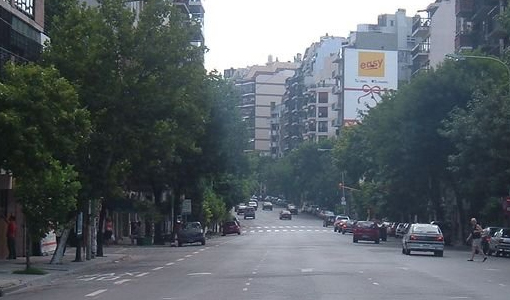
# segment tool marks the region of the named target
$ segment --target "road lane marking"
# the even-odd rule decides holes
[[[206,247],[205,249],[203,248],[198,251],[203,251],[207,249]]]
[[[507,285],[500,283],[499,286],[505,287]]]
[[[267,232],[272,232],[272,230],[267,230]]]
[[[469,299],[469,297],[463,296],[456,296],[452,297],[448,297],[448,299]]]
[[[247,288],[243,288],[243,291],[247,291],[249,289]]]
[[[146,273],[142,273],[135,276],[136,277],[141,277],[145,276],[149,274],[148,272],[144,272]]]
[[[305,230],[301,229],[298,231],[302,232]]]
[[[179,262],[185,260],[183,259],[185,258],[181,258],[176,260]]]
[[[379,283],[375,282],[374,282],[371,284],[379,286]]]
[[[114,284],[119,285],[124,283],[127,282],[131,281],[131,279],[124,279],[122,280],[121,280],[114,282]]]
[[[255,231],[256,230],[251,230],[250,233],[254,233]]]
[[[281,230],[284,232],[285,232],[289,231],[286,229]]]
[[[250,286],[250,283],[248,282],[244,284],[247,286]]]
[[[192,255],[187,255],[184,257],[188,258],[193,256]]]
[[[98,290],[92,293],[85,295],[85,297],[94,297],[98,295],[107,291],[107,289],[101,289],[99,290]]]
[[[252,278],[250,278],[247,280],[251,281],[254,279]]]
[[[300,270],[302,271],[300,272],[304,273],[308,273],[313,272],[313,269],[311,268],[305,268]]]
[[[186,275],[189,276],[199,276],[208,275],[212,275],[212,273],[206,272],[202,272],[200,273],[190,273]]]
[[[165,267],[157,267],[155,268],[151,269],[154,271],[155,271],[163,269]]]
[[[174,262],[170,262],[166,264],[166,266],[170,266],[176,264]]]
[[[199,252],[197,251],[195,252],[192,253],[194,254],[199,254]]]
[[[277,229],[273,231],[277,232],[281,231]]]
[[[251,273],[254,275],[258,273],[255,271]]]
[[[305,231],[309,232],[313,231],[309,229]]]
[[[295,230],[293,229],[290,230],[291,232],[295,232]]]
[[[264,230],[258,230],[258,232],[264,232]]]

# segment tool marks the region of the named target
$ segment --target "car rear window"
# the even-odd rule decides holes
[[[439,233],[439,229],[437,226],[429,225],[419,225],[417,226],[413,226],[412,232],[415,233]]]
[[[225,223],[225,225],[230,226],[236,225],[237,224],[233,221],[229,221]]]
[[[357,222],[357,226],[363,228],[373,228],[375,227],[375,223],[371,222],[366,222],[360,221],[362,222]]]

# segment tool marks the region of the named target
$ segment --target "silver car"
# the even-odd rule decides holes
[[[489,250],[488,254],[491,255],[494,253],[496,256],[505,255],[510,255],[510,228],[500,228],[490,239],[489,246]]]
[[[444,237],[440,229],[437,225],[427,224],[411,224],[408,230],[404,235],[402,239],[402,254],[410,255],[411,251],[429,252],[433,252],[435,256],[443,257],[444,248]]]

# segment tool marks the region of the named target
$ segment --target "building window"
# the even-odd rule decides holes
[[[393,27],[394,26],[394,22],[392,19],[390,22],[390,26]]]
[[[18,9],[19,10],[32,17],[34,16],[34,0],[15,0],[14,3],[15,5]]]
[[[319,92],[319,103],[328,103],[328,92]]]
[[[318,132],[328,132],[328,122],[326,121],[322,121],[318,122]]]
[[[328,107],[319,107],[318,110],[318,117],[321,118],[327,118],[328,116]]]

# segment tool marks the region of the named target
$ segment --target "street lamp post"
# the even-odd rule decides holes
[[[509,94],[510,96],[510,68],[506,63],[499,59],[494,57],[488,56],[467,55],[459,54],[446,54],[445,57],[449,59],[451,59],[455,61],[465,60],[469,58],[490,60],[499,63],[499,64],[504,66],[507,72],[508,78],[508,82]]]

